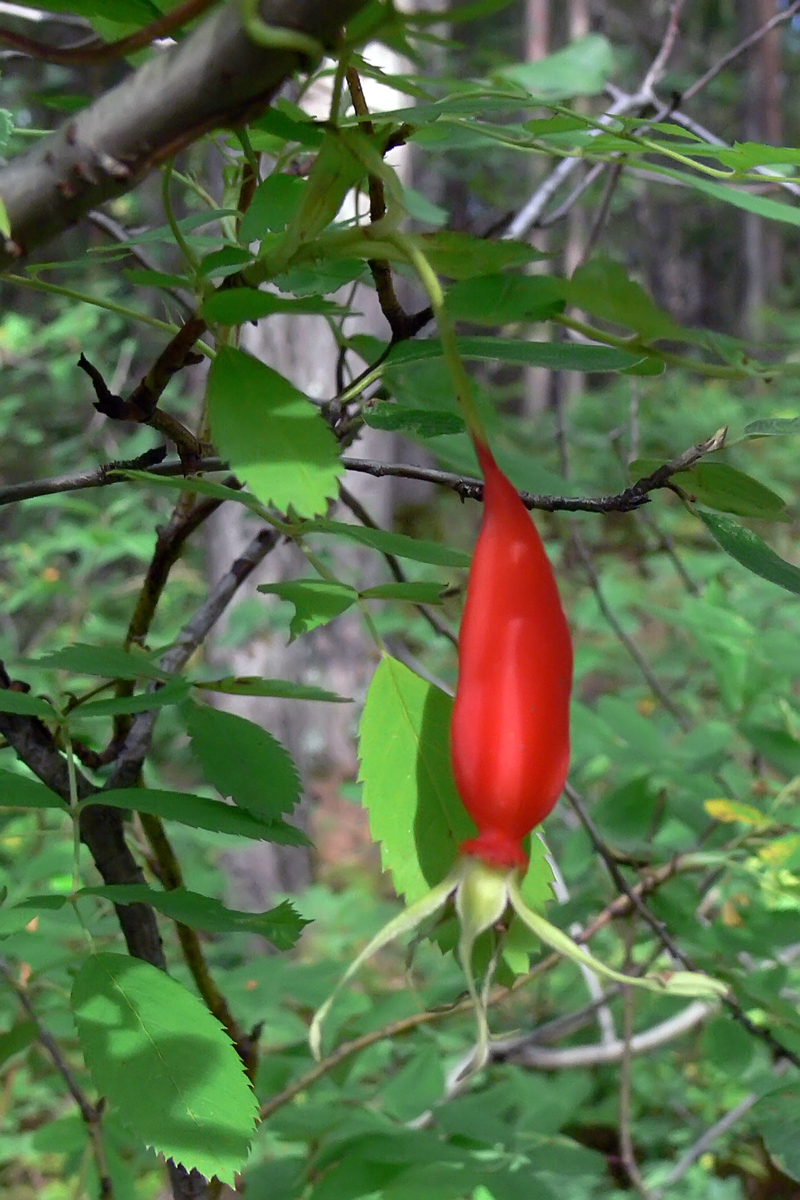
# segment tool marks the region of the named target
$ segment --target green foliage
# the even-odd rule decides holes
[[[4,564],[0,572],[0,645],[13,687],[1,687],[0,831],[2,974],[9,985],[0,1030],[7,1119],[0,1176],[10,1200],[101,1194],[98,1165],[105,1158],[118,1200],[160,1195],[164,1173],[144,1147],[279,1200],[620,1199],[633,1193],[618,1173],[619,1067],[595,1030],[597,979],[556,964],[519,923],[486,934],[475,967],[497,955],[500,983],[534,982],[492,1000],[492,1031],[522,1030],[519,1049],[454,1085],[472,1038],[456,962],[451,914],[407,951],[388,947],[337,1000],[338,1038],[357,1039],[312,1075],[307,1024],[341,972],[397,910],[352,848],[325,851],[325,821],[346,840],[350,811],[325,808],[308,826],[320,844],[317,881],[302,894],[250,913],[229,904],[231,850],[266,842],[303,850],[310,838],[288,822],[319,749],[317,730],[301,740],[298,764],[271,731],[210,704],[221,696],[345,704],[359,733],[360,781],[344,780],[341,796],[362,801],[394,891],[411,903],[444,877],[472,829],[455,792],[448,752],[450,697],[456,651],[412,605],[437,605],[436,627],[456,627],[479,511],[446,493],[407,506],[386,529],[342,517],[335,498],[364,424],[389,458],[406,460],[392,433],[414,437],[446,472],[477,475],[451,373],[455,354],[465,361],[500,465],[527,492],[588,497],[621,491],[726,425],[735,432],[720,452],[673,476],[639,513],[537,516],[563,588],[577,647],[571,779],[617,872],[641,891],[655,924],[630,911],[581,822],[563,801],[545,830],[563,884],[548,917],[561,929],[590,931],[593,951],[615,968],[677,966],[657,938],[660,921],[684,956],[731,986],[747,1023],[714,1008],[679,1044],[671,1039],[630,1063],[628,1105],[634,1149],[647,1186],[656,1193],[684,1153],[748,1096],[760,1098],[667,1192],[677,1200],[742,1200],[769,1163],[798,1180],[796,1062],[778,1076],[764,1030],[798,1059],[797,909],[800,902],[800,621],[798,617],[795,302],[789,270],[759,338],[734,337],[754,318],[739,305],[753,260],[751,216],[792,254],[799,210],[778,187],[798,169],[797,146],[709,142],[683,125],[680,105],[658,123],[639,110],[599,123],[608,82],[637,87],[636,47],[593,34],[537,62],[518,63],[517,9],[492,0],[457,6],[450,16],[478,21],[462,46],[438,39],[435,14],[408,15],[375,0],[347,26],[349,64],[402,94],[396,110],[357,117],[343,93],[323,118],[284,98],[233,134],[182,152],[171,177],[169,213],[148,190],[112,202],[125,242],[63,245],[64,263],[19,265],[0,324]],[[248,676],[191,640],[199,620],[226,607],[210,596],[195,529],[170,546],[175,526],[210,503],[243,505],[246,521],[305,553],[303,577],[259,587],[290,605],[257,599],[229,637],[293,642],[304,680]],[[149,372],[179,324],[174,288],[208,323],[196,347],[210,362],[206,411],[188,372],[177,372],[158,405],[212,445],[226,472],[209,478],[188,455],[181,475],[115,468],[114,487],[48,494],[19,503],[5,486],[134,459],[165,439],[149,427],[92,417],[92,396],[74,364],[82,350],[124,397]],[[497,234],[558,162],[574,156],[606,170],[584,193],[587,259],[579,265],[553,213],[568,196],[562,189],[544,210],[548,252]],[[409,313],[439,299],[416,254],[440,277],[455,343],[434,322],[412,337],[357,326],[375,264],[390,271]],[[245,348],[248,322],[303,319],[302,353],[336,352],[314,399]],[[369,686],[330,677],[313,632],[346,612],[363,614],[382,656]],[[70,112],[90,97],[57,98],[49,70],[28,94],[28,76],[3,80],[0,149],[15,154],[58,103]],[[710,65],[701,53],[729,36],[712,10],[684,14],[689,31],[657,93],[680,92]],[[121,36],[175,6],[142,0],[56,2],[51,10],[87,18],[105,38]],[[163,942],[169,973],[124,954],[119,922],[145,913]],[[106,1095],[99,1156],[59,1069],[43,1049],[44,1028],[92,1105]],[[536,912],[553,901],[553,868],[537,835],[522,893]],[[735,62],[706,92],[709,125],[725,130],[739,98]],[[683,1011],[679,1000],[649,994],[635,1001],[634,1030],[655,1030]],[[112,786],[119,748],[140,735],[150,748],[136,786]],[[359,50],[373,34],[413,62],[413,73],[378,71]],[[409,140],[432,175],[402,182],[382,152]],[[217,1013],[223,1004],[257,1061],[255,1097]],[[77,836],[89,818],[120,836],[102,867]],[[795,34],[787,31],[781,71],[796,79]],[[231,550],[229,577],[243,582],[251,567]],[[563,1069],[562,1050],[590,1056],[584,1067]],[[313,781],[309,794],[332,794],[339,776]],[[623,1028],[613,993],[601,1013]],[[77,807],[68,805],[72,772],[81,773]],[[786,141],[796,140],[796,115],[786,106]]]
[[[365,805],[369,813],[372,836],[381,844],[383,867],[391,871],[394,888],[410,905],[444,877],[455,860],[459,844],[476,832],[458,797],[449,760],[449,724],[452,701],[443,691],[425,682],[397,660],[385,656],[373,676],[360,725],[359,748]]]
[[[244,1165],[254,1130],[257,1109],[241,1062],[224,1030],[199,1001],[177,983],[151,965],[119,954],[103,953],[88,958],[76,976],[72,991],[72,1006],[81,1047],[96,1084],[118,1109],[121,1117],[142,1142],[167,1157],[233,1184],[236,1171]]]
[[[324,509],[327,501],[335,493],[338,474],[338,460],[333,436],[311,404],[291,383],[263,363],[240,351],[223,347],[213,363],[209,377],[208,400],[212,432],[220,451],[241,474],[259,500],[285,511],[291,507],[297,513],[311,515]]]

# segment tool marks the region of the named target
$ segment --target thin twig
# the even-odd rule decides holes
[[[708,83],[712,80],[734,60],[760,41],[763,37],[775,27],[792,19],[800,10],[800,0],[795,0],[788,7],[777,13],[751,34],[745,38],[719,59],[709,70],[682,93],[681,99],[682,103],[690,99],[706,87]]]
[[[632,1130],[631,1097],[632,1084],[631,1075],[633,1035],[633,989],[629,986],[622,988],[623,1008],[623,1050],[620,1066],[619,1107],[619,1143],[621,1160],[629,1180],[643,1200],[652,1200],[651,1194],[646,1186],[637,1162],[633,1143]]]
[[[454,630],[427,605],[418,603],[413,605],[428,623],[434,632],[450,641],[454,645],[458,645],[458,637]],[[340,484],[340,498],[345,505],[362,524],[369,528],[378,529],[379,527],[361,503],[344,485]],[[396,556],[388,552],[382,552],[388,567],[395,580],[402,583],[408,582],[408,578]]]
[[[259,531],[226,573],[211,590],[206,598],[189,621],[184,625],[173,644],[159,661],[159,669],[170,674],[180,671],[202,643],[210,630],[223,613],[241,585],[277,543],[278,535],[269,527]],[[149,710],[136,715],[106,787],[123,788],[132,786],[137,777],[148,751],[159,710]]]
[[[708,1151],[715,1141],[735,1125],[756,1103],[761,1097],[756,1093],[749,1093],[732,1109],[710,1127],[706,1131],[678,1161],[672,1169],[663,1184],[652,1193],[652,1200],[662,1200],[668,1190],[683,1177],[697,1160]]]
[[[133,33],[112,43],[104,43],[95,38],[90,41],[71,48],[54,47],[5,29],[0,29],[0,44],[9,45],[19,52],[40,61],[69,66],[94,65],[131,54],[148,46],[154,41],[168,36],[211,6],[217,0],[185,0],[168,13]]]
[[[626,632],[605,596],[599,576],[589,549],[577,530],[573,528],[572,535],[573,544],[589,579],[598,606],[603,616],[615,635],[636,663],[651,690],[665,709],[675,720],[684,732],[688,732],[691,723],[686,715],[672,699],[631,636]]]
[[[634,511],[648,502],[650,492],[669,487],[672,475],[689,469],[703,457],[722,448],[727,430],[723,429],[704,441],[691,447],[680,455],[616,495],[592,498],[551,496],[518,492],[528,509],[550,512],[586,512],[601,513]],[[91,469],[49,478],[0,487],[0,506],[33,498],[127,482],[123,471],[143,467],[136,459],[125,462],[114,462]],[[355,471],[377,477],[399,477],[429,482],[452,489],[463,499],[482,500],[484,481],[454,473],[412,465],[345,457],[341,461],[345,470]],[[171,460],[148,468],[150,475],[171,477],[186,473],[182,463]],[[225,461],[214,455],[200,458],[198,469],[206,473],[230,469]]]
[[[90,210],[86,216],[89,221],[119,243],[125,246],[128,253],[145,269],[153,271],[160,271],[158,264],[151,260],[138,244],[132,243],[126,229],[102,210]],[[192,316],[197,308],[190,293],[176,287],[159,287],[159,291],[172,297],[183,310],[186,316]]]
[[[621,95],[600,118],[596,127],[588,131],[591,137],[599,136],[607,127],[612,126],[616,117],[653,103],[654,88],[663,74],[677,35],[677,23],[684,0],[673,0],[671,12],[659,49],[639,88],[635,93]],[[510,223],[502,236],[506,239],[517,239],[523,237],[539,224],[545,209],[552,198],[584,159],[580,157],[564,158],[555,168]]]
[[[9,964],[4,958],[0,958],[0,972],[18,999],[37,1031],[37,1038],[48,1054],[77,1105],[89,1137],[97,1169],[101,1200],[113,1200],[113,1184],[108,1168],[102,1125],[103,1101],[93,1105],[81,1087],[62,1054],[59,1045],[42,1023],[31,1001],[26,989],[19,985]]]

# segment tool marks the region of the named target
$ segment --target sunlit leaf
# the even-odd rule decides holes
[[[385,656],[375,673],[369,689],[359,731],[360,778],[364,786],[363,803],[368,810],[373,837],[381,843],[383,868],[391,871],[395,889],[411,903],[423,896],[430,886],[440,882],[454,863],[460,842],[474,835],[474,827],[457,793],[451,767],[449,747],[449,730],[452,701],[444,692],[425,681],[396,660]]]
[[[166,1157],[234,1186],[236,1173],[244,1166],[255,1127],[257,1104],[241,1060],[224,1029],[201,1001],[161,970],[141,960],[120,954],[102,953],[88,958],[77,974],[72,989],[72,1009],[83,1054],[98,1090],[112,1102],[121,1118],[139,1140]]]
[[[291,508],[296,512],[311,515],[325,509],[330,498],[336,495],[340,468],[335,437],[311,402],[287,380],[265,364],[240,350],[223,346],[211,367],[208,388],[209,413],[215,445],[260,501],[286,511]]]
[[[192,751],[202,767],[206,778],[223,796],[232,798],[236,805],[260,821],[270,823],[293,809],[299,800],[300,783],[296,767],[284,747],[265,729],[244,717],[202,704],[186,703],[181,710],[192,742]]]
[[[358,600],[357,590],[341,583],[314,578],[259,585],[257,591],[267,594],[274,594],[291,603],[296,610],[290,622],[290,641],[303,634],[328,623],[343,613]]]

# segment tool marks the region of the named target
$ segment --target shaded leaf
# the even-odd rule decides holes
[[[104,953],[88,958],[75,978],[70,999],[82,1052],[98,1090],[115,1105],[122,1120],[144,1144],[184,1165],[232,1185],[246,1160],[257,1117],[257,1103],[238,1054],[223,1027],[197,998],[158,968],[126,955]]]
[[[82,801],[80,809],[92,804],[98,804],[152,814],[167,820],[175,820],[187,826],[238,836],[292,845],[306,845],[309,841],[301,831],[281,821],[263,822],[234,805],[192,794],[156,789],[128,788],[105,790]]]
[[[221,453],[263,503],[273,504],[283,512],[291,508],[298,513],[311,514],[324,510],[328,500],[336,494],[340,470],[336,439],[318,411],[289,381],[265,364],[237,349],[223,346],[211,367],[208,388],[209,413],[214,441]]]
[[[442,603],[442,585],[436,583],[420,582],[397,582],[378,585],[363,590],[358,594],[364,599],[387,599],[402,600],[415,603],[432,604]]]
[[[554,281],[554,286],[567,302],[607,321],[618,324],[639,334],[644,340],[649,341],[667,338],[680,341],[695,339],[697,335],[678,326],[669,315],[658,307],[641,285],[630,279],[621,264],[604,258],[596,258],[578,269],[570,279]]]
[[[244,505],[260,515],[264,512],[263,506],[250,492],[217,483],[206,478],[194,477],[175,477],[159,475],[152,472],[131,470],[119,471],[118,473],[136,482],[148,483],[160,488],[175,491],[208,496],[222,501],[231,500]]]
[[[232,798],[237,805],[259,820],[267,823],[278,820],[283,813],[290,812],[299,801],[299,777],[293,761],[282,745],[266,730],[246,718],[205,705],[188,703],[183,706],[182,712],[192,743],[192,751],[203,769],[205,777],[223,796]]]
[[[258,185],[242,220],[238,233],[239,242],[246,245],[263,238],[266,233],[279,231],[284,229],[299,207],[307,182],[303,178],[276,170]],[[291,121],[284,114],[272,113],[273,119]],[[291,122],[292,133],[296,131],[297,122]],[[323,131],[317,128],[319,139],[323,137]]]
[[[477,237],[468,233],[445,230],[430,234],[418,235],[419,244],[435,270],[446,277],[458,280],[500,271],[507,267],[519,266],[548,257],[525,242],[510,240],[494,240]]]
[[[79,705],[70,712],[70,719],[74,716],[83,718],[102,717],[120,714],[131,714],[156,709],[181,702],[188,693],[190,685],[186,680],[176,677],[163,687],[152,692],[126,697],[110,697],[106,699],[87,702]]]
[[[0,1066],[4,1065],[12,1056],[25,1050],[38,1039],[38,1031],[36,1025],[31,1021],[23,1021],[16,1024],[10,1029],[0,1035]]]
[[[23,660],[27,663],[49,669],[61,669],[76,673],[112,679],[124,679],[128,680],[145,679],[168,681],[170,676],[159,668],[148,654],[135,648],[128,651],[116,646],[98,646],[77,643],[40,657]]]
[[[191,685],[197,689],[237,695],[269,696],[290,699],[345,703],[352,702],[350,698],[341,696],[315,686],[296,683],[285,680],[266,679],[259,677],[229,677],[212,681],[194,681]]]
[[[20,715],[37,716],[47,720],[55,719],[58,715],[52,705],[46,699],[30,694],[0,687],[0,712],[12,713]]]
[[[360,778],[364,786],[363,803],[368,810],[372,835],[381,845],[383,867],[391,872],[395,888],[410,904],[424,895],[431,885],[439,883],[453,864],[460,842],[474,835],[474,826],[458,796],[450,762],[449,731],[452,700],[443,691],[426,682],[396,660],[387,656],[382,659],[369,688],[359,731]]]
[[[745,426],[744,435],[751,437],[790,435],[800,433],[800,416],[791,418],[765,418],[751,422]]]
[[[311,578],[301,580],[259,585],[257,589],[261,593],[274,594],[291,603],[296,610],[290,622],[290,642],[303,634],[328,623],[351,607],[358,600],[358,591],[342,583]]]
[[[0,807],[23,807],[48,808],[67,811],[68,807],[59,795],[38,780],[31,779],[5,770],[0,770]]]
[[[486,361],[501,361],[522,365],[547,367],[556,370],[576,370],[590,372],[617,371],[635,364],[643,357],[638,353],[631,353],[611,347],[580,343],[531,341],[523,339],[482,336],[457,338],[459,351],[464,358]],[[444,357],[439,338],[425,338],[398,344],[391,352],[386,361],[388,366],[430,358]]]
[[[259,319],[276,313],[303,314],[332,314],[344,311],[334,302],[313,296],[306,298],[289,297],[253,288],[242,287],[217,290],[203,304],[203,315],[207,321],[232,326]]]
[[[365,423],[371,427],[388,431],[407,431],[420,437],[432,437],[461,432],[465,427],[464,420],[458,414],[437,410],[410,408],[391,402],[381,402],[371,408],[365,409],[364,414]]]
[[[565,303],[560,282],[547,275],[494,274],[469,279],[455,284],[448,290],[447,305],[452,317],[483,325],[499,325],[512,322],[545,320],[562,310]]]
[[[722,549],[751,572],[795,594],[800,594],[800,569],[780,557],[756,535],[730,519],[698,509],[697,513]]]
[[[760,1100],[752,1112],[754,1123],[763,1140],[768,1151],[782,1172],[793,1180],[800,1182],[800,1095],[797,1088],[789,1087],[770,1094]]]
[[[183,888],[166,891],[151,888],[143,884],[109,885],[85,888],[78,894],[102,897],[115,904],[146,903],[172,920],[199,929],[215,933],[246,932],[264,937],[280,950],[291,949],[308,921],[300,916],[287,900],[265,913],[250,913],[229,909],[218,900]]]
[[[785,503],[779,495],[747,474],[724,463],[712,462],[701,462],[689,470],[676,473],[670,478],[698,501],[718,511],[733,513],[742,516],[764,519],[788,520]],[[632,478],[637,479],[649,475],[662,464],[657,460],[639,459],[629,465]]]
[[[614,67],[614,55],[612,45],[601,34],[590,34],[541,59],[504,68],[497,73],[497,77],[517,84],[535,96],[543,96],[549,99],[564,99],[576,96],[596,95],[601,92]]]
[[[425,541],[396,533],[322,519],[302,523],[298,531],[301,536],[310,533],[324,533],[358,542],[379,551],[420,562],[448,567],[469,567],[470,557],[460,551],[435,543]]]

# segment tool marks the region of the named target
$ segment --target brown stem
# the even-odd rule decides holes
[[[136,32],[114,42],[106,43],[94,38],[88,43],[71,48],[53,47],[9,30],[0,29],[0,42],[41,61],[68,66],[96,65],[112,59],[129,55],[148,46],[154,41],[168,36],[211,6],[218,0],[185,0],[171,11]]]

